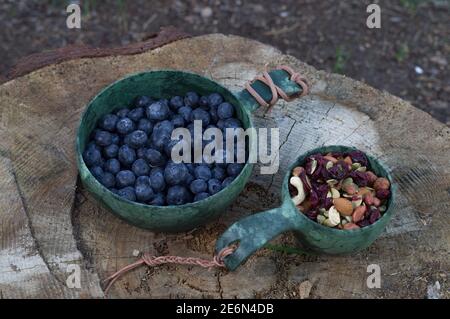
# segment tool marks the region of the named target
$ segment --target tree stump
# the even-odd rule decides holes
[[[176,32],[168,34],[167,29],[162,41],[160,35],[141,45],[110,51],[84,51],[80,54],[69,54],[70,50],[53,52],[53,58],[38,56],[28,60],[9,75],[9,81],[0,85],[0,129],[2,138],[0,147],[0,298],[29,297],[58,298],[104,298],[101,280],[122,267],[134,261],[138,252],[211,258],[216,238],[233,222],[247,215],[278,206],[280,202],[280,184],[287,168],[297,155],[315,147],[328,144],[352,145],[378,157],[390,167],[399,186],[399,200],[394,218],[381,238],[366,250],[349,256],[318,256],[290,255],[270,249],[262,249],[234,272],[175,265],[166,265],[153,268],[141,267],[123,276],[109,292],[112,298],[191,298],[210,297],[215,298],[254,297],[300,298],[301,282],[310,281],[310,298],[355,297],[425,297],[428,284],[439,280],[443,297],[449,297],[448,282],[450,239],[450,129],[401,99],[344,76],[319,71],[269,46],[245,38],[216,34],[184,39],[161,45],[186,36]],[[242,194],[220,219],[187,233],[171,235],[146,231],[126,224],[101,207],[77,182],[74,141],[80,116],[89,100],[106,85],[130,73],[146,70],[171,68],[195,72],[212,79],[235,91],[262,71],[267,62],[270,67],[286,63],[306,76],[312,86],[310,95],[291,103],[279,102],[269,114],[260,109],[253,116],[256,127],[280,127],[280,169],[276,175],[260,175],[258,165]],[[367,287],[368,267],[372,263],[381,267],[381,289]],[[78,265],[81,273],[81,288],[69,288],[66,281],[74,270],[68,265]],[[292,235],[286,234],[275,240],[276,244],[295,245]]]

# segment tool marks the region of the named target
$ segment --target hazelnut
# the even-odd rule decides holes
[[[390,186],[390,184],[389,180],[383,177],[378,177],[380,178],[377,178],[373,186],[376,191],[383,189],[388,190]]]

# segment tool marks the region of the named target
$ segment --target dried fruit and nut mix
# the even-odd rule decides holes
[[[312,220],[329,227],[341,229],[354,229],[364,227],[376,222],[387,209],[387,201],[390,196],[390,183],[388,179],[376,176],[374,172],[370,171],[369,163],[365,154],[360,151],[353,151],[348,153],[337,152],[325,154],[315,154],[308,157],[304,165],[293,168],[289,188],[293,202],[303,214]]]

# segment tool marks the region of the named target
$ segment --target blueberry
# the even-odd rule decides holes
[[[112,144],[104,148],[103,152],[105,157],[108,158],[113,158],[117,157],[118,151],[119,150],[119,146],[116,144]]]
[[[172,117],[171,121],[174,127],[175,128],[184,127],[185,122],[183,116],[177,114]]]
[[[164,177],[167,184],[172,185],[177,185],[182,184],[185,182],[188,172],[187,168],[186,167],[183,163],[175,163],[171,162],[166,165],[166,166],[164,170]]]
[[[185,97],[184,99],[184,103],[186,106],[195,107],[196,107],[199,101],[199,95],[195,92],[188,92]]]
[[[218,167],[217,166],[212,169],[212,177],[221,181],[223,181],[226,177],[226,172],[224,168]]]
[[[225,121],[221,119],[219,119],[216,124],[219,129],[224,130],[225,128]]]
[[[198,120],[202,121],[202,126],[205,127],[209,125],[210,121],[210,113],[200,108],[196,108],[192,113],[192,117],[191,115],[192,121]]]
[[[181,205],[186,203],[190,201],[192,196],[185,186],[176,185],[171,187],[170,187],[167,192],[167,204],[170,205]]]
[[[195,180],[194,176],[190,173],[188,173],[186,179],[185,178],[185,183],[186,185],[190,185],[191,182]]]
[[[206,192],[201,192],[203,193],[196,194],[194,198],[194,202],[196,202],[207,198],[211,195],[210,194]]]
[[[190,174],[194,174],[195,169],[195,165],[192,163],[185,163],[185,165],[187,168]]]
[[[95,142],[96,141],[91,141],[86,145],[85,150],[91,149],[98,150],[100,153],[101,151],[101,147],[98,146]]]
[[[136,151],[136,155],[138,159],[145,158],[145,154],[147,150],[145,147],[141,147],[142,148],[138,148]]]
[[[136,159],[136,154],[135,150],[127,145],[124,145],[120,147],[118,153],[118,159],[123,165],[128,166],[132,164]]]
[[[101,161],[102,157],[101,153],[98,149],[91,146],[92,147],[88,147],[83,153],[83,158],[85,162],[85,164],[89,167],[96,165],[98,165]]]
[[[229,118],[225,120],[224,121],[224,128],[241,128],[243,127],[242,124],[239,119],[235,118]]]
[[[152,200],[155,195],[153,189],[147,184],[137,184],[135,188],[135,192],[137,200],[140,202],[146,202]]]
[[[166,204],[165,194],[159,193],[155,195],[155,196],[151,202],[149,202],[150,205],[159,206],[165,206]]]
[[[208,187],[208,186],[205,180],[201,179],[196,179],[190,183],[190,189],[193,194],[198,194],[207,191]]]
[[[207,166],[202,164],[197,166],[194,171],[194,175],[196,179],[202,179],[207,181],[207,180],[211,179],[212,176],[210,168]]]
[[[226,177],[222,183],[222,188],[226,188],[227,187],[234,181],[234,177],[227,177],[227,179]]]
[[[118,144],[120,143],[120,139],[119,135],[115,134],[111,134],[112,138],[112,144]]]
[[[209,108],[208,97],[206,96],[201,96],[198,103],[200,107],[201,107],[206,110],[207,109]]]
[[[112,159],[108,159],[105,164],[105,171],[109,172],[113,174],[117,174],[120,170],[120,162],[115,158],[110,158]]]
[[[132,165],[132,170],[136,176],[148,175],[150,171],[150,168],[146,161],[143,159],[137,159]]]
[[[185,104],[182,97],[178,96],[175,96],[171,98],[169,102],[169,106],[173,109],[172,110],[176,111]]]
[[[213,195],[220,191],[222,188],[222,184],[219,180],[215,179],[210,179],[208,182],[208,190],[211,195]]]
[[[118,189],[114,188],[110,188],[109,190],[115,194],[118,194]]]
[[[218,108],[217,106],[212,106],[214,107],[211,107],[209,111],[210,117],[212,123],[217,123],[217,122],[219,119],[217,112]]]
[[[136,149],[137,148],[139,148],[145,146],[148,140],[148,136],[147,135],[144,131],[139,130],[135,130],[137,131],[134,131],[127,136],[127,141],[126,141],[129,146]]]
[[[222,96],[220,94],[216,93],[213,93],[208,96],[208,102],[210,107],[217,106],[222,103],[224,102],[224,100]]]
[[[143,176],[141,176],[137,177],[135,184],[136,186],[139,185],[145,184],[150,186],[151,184],[150,177],[145,175]]]
[[[151,143],[152,147],[160,151],[163,151],[166,145],[169,144],[169,143],[171,139],[170,134],[166,133],[158,134],[154,131],[151,136]]]
[[[103,185],[107,188],[111,188],[115,186],[116,182],[115,177],[112,173],[108,172],[105,172],[101,177],[99,181]]]
[[[135,175],[132,171],[128,170],[123,170],[116,174],[116,183],[119,188],[127,187],[128,186],[134,185],[136,179]]]
[[[234,108],[230,103],[226,102],[219,104],[217,111],[217,114],[220,119],[226,119],[231,118],[234,114]]]
[[[144,157],[151,166],[154,167],[163,166],[165,163],[165,159],[162,154],[158,151],[150,148],[146,150]]]
[[[96,141],[97,145],[102,146],[104,147],[109,145],[112,144],[112,138],[111,133],[102,130],[98,130],[95,134],[95,143]]]
[[[158,135],[171,135],[172,131],[174,130],[174,126],[172,122],[168,120],[164,120],[157,123],[155,125],[152,132]]]
[[[126,117],[122,118],[117,122],[116,128],[119,134],[125,135],[130,133],[135,129],[135,125],[133,121],[130,119]]]
[[[244,166],[244,164],[236,163],[231,163],[227,165],[227,174],[230,176],[235,176],[239,175],[242,170]]]
[[[116,114],[119,118],[123,118],[127,117],[127,113],[128,114],[130,110],[127,108],[121,108],[123,109],[119,109],[116,113]]]
[[[132,120],[136,122],[137,122],[144,117],[144,108],[142,107],[137,107],[129,112],[127,116]]]
[[[136,196],[135,191],[133,187],[129,186],[130,187],[121,188],[123,189],[118,190],[117,195],[121,196],[121,197],[130,201],[136,201]]]
[[[93,166],[90,170],[92,175],[98,180],[100,180],[102,176],[104,173],[103,169],[101,168],[103,167],[97,166]]]
[[[190,121],[191,123],[192,113],[192,108],[188,106],[184,106],[178,109],[178,114],[182,116],[185,122],[189,123]]]
[[[150,173],[149,178],[150,176],[150,183],[154,191],[158,192],[162,192],[165,188],[166,187],[164,175],[164,170],[160,168],[153,168]]]
[[[152,133],[153,129],[153,123],[149,120],[145,118],[143,118],[139,120],[137,129],[143,131],[148,135],[149,135]]]
[[[160,101],[153,103],[149,106],[147,107],[146,112],[147,118],[151,120],[157,121],[161,121],[167,119],[169,116],[169,108],[166,103],[164,103]]]
[[[104,130],[112,132],[115,131],[117,122],[118,120],[118,116],[113,114],[105,114],[99,121],[99,127]]]
[[[144,96],[139,96],[135,99],[134,103],[135,107],[145,107],[149,105],[154,102],[150,97],[143,95]]]

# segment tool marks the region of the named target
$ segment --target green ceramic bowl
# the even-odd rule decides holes
[[[387,204],[387,209],[381,218],[372,225],[358,229],[350,230],[342,230],[326,227],[311,220],[298,210],[292,202],[288,187],[289,180],[294,167],[303,165],[307,157],[316,153],[345,152],[356,150],[355,148],[343,146],[327,146],[314,149],[302,155],[291,165],[284,178],[282,188],[282,203],[280,207],[246,217],[230,226],[218,240],[216,246],[216,252],[234,243],[239,243],[237,250],[225,258],[225,263],[228,269],[234,270],[252,254],[271,240],[282,233],[289,231],[293,231],[299,241],[300,247],[307,252],[331,254],[348,254],[368,247],[382,232],[392,216],[396,197],[397,186],[394,182],[388,170],[374,157],[367,155],[371,169],[377,176],[387,177],[391,184],[391,195]]]
[[[116,109],[130,105],[137,95],[148,95],[154,98],[168,98],[175,95],[183,95],[190,91],[195,91],[203,95],[215,92],[222,94],[225,99],[236,107],[238,116],[245,128],[253,127],[249,113],[258,107],[257,103],[246,90],[234,93],[215,82],[199,75],[190,73],[172,70],[162,70],[139,73],[128,76],[110,85],[101,91],[88,105],[81,119],[76,140],[77,163],[81,180],[88,191],[101,203],[119,217],[134,225],[154,231],[172,232],[187,231],[203,224],[215,218],[226,210],[227,206],[232,203],[244,187],[252,172],[252,165],[247,163],[239,176],[227,188],[204,200],[179,206],[167,206],[161,207],[146,205],[126,200],[109,191],[94,178],[85,164],[82,155],[91,133],[95,127],[98,119]],[[290,81],[289,76],[285,71],[279,70],[269,72],[276,85],[280,86],[288,95],[300,94],[303,90],[294,82]],[[251,85],[267,102],[271,99],[271,91],[262,83],[258,81]],[[251,153],[257,143],[252,136],[249,141]]]

